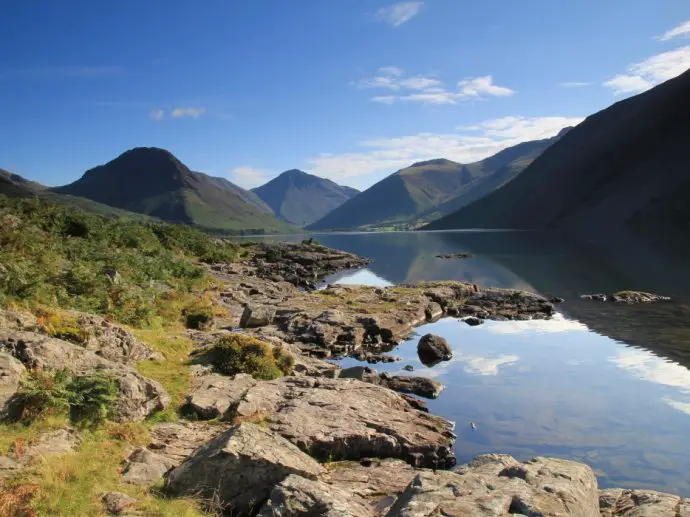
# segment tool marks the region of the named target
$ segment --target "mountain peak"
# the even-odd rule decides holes
[[[456,163],[450,160],[443,158],[434,159],[413,163],[409,168],[428,166],[434,166],[453,165],[457,165]]]

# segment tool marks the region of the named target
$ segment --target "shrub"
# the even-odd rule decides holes
[[[61,315],[48,310],[38,310],[37,315],[38,319],[43,331],[52,337],[68,341],[80,345],[85,345],[90,336],[88,332],[81,327],[77,321],[76,317],[69,315]]]
[[[111,378],[101,374],[74,376],[66,370],[59,370],[52,375],[41,372],[32,372],[21,381],[21,385],[13,404],[15,408],[16,417],[21,420],[29,422],[45,414],[68,412],[72,422],[84,422],[94,424],[104,421],[109,416],[110,408],[117,398],[117,387],[115,381]]]
[[[213,319],[214,315],[212,309],[209,307],[197,307],[184,310],[185,322],[187,328],[199,330],[205,328]]]
[[[291,374],[294,363],[294,359],[280,347],[271,347],[270,345],[255,338],[240,334],[233,334],[223,337],[210,349],[209,358],[211,363],[217,371],[226,375],[235,375],[241,373],[251,374],[255,379],[270,380],[285,375]]]

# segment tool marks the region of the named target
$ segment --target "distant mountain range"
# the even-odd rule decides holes
[[[445,159],[438,159],[416,163],[387,177],[348,201],[308,227],[312,230],[349,229],[368,227],[381,227],[409,222],[434,220],[474,201],[513,179],[547,148],[563,136],[568,130],[563,130],[558,136],[548,139],[525,142],[506,149],[486,159],[471,164],[461,164]]]
[[[272,211],[256,194],[241,188],[227,180],[192,171],[168,151],[156,148],[136,148],[126,152],[106,164],[89,170],[78,180],[66,186],[50,189],[51,192],[86,198],[106,205],[153,216],[168,221],[194,225],[205,229],[234,231],[247,230],[259,230],[281,232],[293,230],[289,225],[274,218]]]
[[[628,228],[653,234],[670,233],[687,239],[690,226],[690,75],[688,71],[683,74],[639,95],[620,102],[588,118],[546,151],[514,180],[474,203],[427,226],[428,229],[476,228],[563,229],[575,234],[616,233]]]
[[[263,201],[271,208],[275,216],[291,224],[303,227],[315,222],[359,193],[356,189],[336,184],[330,180],[306,173],[297,169],[292,169],[281,174],[267,183],[252,190]]]

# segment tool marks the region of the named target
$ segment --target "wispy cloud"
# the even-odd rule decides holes
[[[626,73],[619,74],[606,81],[604,85],[612,89],[615,95],[634,94],[643,92],[663,82],[681,74],[690,68],[690,46],[685,46],[653,56],[641,62],[630,65]]]
[[[492,75],[464,79],[458,82],[456,90],[449,90],[442,81],[434,77],[419,75],[406,77],[403,69],[396,67],[383,67],[378,70],[375,76],[358,80],[351,84],[360,89],[386,89],[397,94],[378,95],[371,98],[370,101],[385,104],[393,104],[397,102],[414,102],[426,104],[456,104],[461,101],[481,99],[489,97],[500,97],[509,96],[515,93],[512,89],[494,84]]]
[[[567,88],[578,88],[590,86],[594,83],[590,82],[580,82],[575,81],[571,82],[564,82],[560,83],[561,86]]]
[[[197,119],[206,113],[206,108],[202,107],[177,107],[172,109],[170,116],[175,119],[180,118],[190,118]]]
[[[375,12],[375,18],[379,21],[387,23],[394,27],[397,27],[407,22],[419,14],[425,2],[417,1],[407,1],[405,2],[401,2],[384,7]]]
[[[682,37],[690,37],[690,21],[687,21],[666,32],[662,35],[656,38],[661,41],[668,41],[675,38]]]
[[[690,390],[690,371],[682,366],[678,364],[660,358],[647,351],[630,348],[618,351],[616,356],[608,359],[613,363],[619,367],[630,372],[639,379],[659,384],[684,390]]]
[[[548,320],[541,320],[507,321],[496,324],[490,324],[486,326],[486,330],[491,333],[498,334],[521,334],[526,332],[533,333],[541,333],[551,334],[549,333],[576,332],[587,331],[587,326],[575,320],[567,320],[561,315],[557,315]]]
[[[506,117],[489,120],[474,125],[461,127],[455,133],[421,133],[400,137],[371,139],[359,143],[361,151],[336,154],[324,153],[308,160],[309,167],[315,174],[338,181],[379,172],[390,172],[408,166],[414,162],[443,157],[462,163],[470,163],[490,156],[506,148],[524,141],[546,138],[556,135],[564,127],[576,125],[582,121],[583,117],[568,117],[552,116],[531,118],[521,117]]]
[[[271,178],[272,173],[266,169],[256,168],[248,166],[241,166],[230,170],[229,179],[240,186],[247,189],[256,187],[262,185]]]
[[[20,69],[0,70],[0,78],[21,78],[45,80],[89,79],[110,76],[118,75],[124,72],[124,68],[120,66],[43,66]]]
[[[162,109],[154,109],[149,113],[149,117],[151,120],[158,121],[163,120],[165,116],[165,111]]]

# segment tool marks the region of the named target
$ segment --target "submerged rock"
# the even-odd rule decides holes
[[[228,514],[237,516],[253,514],[270,495],[273,487],[292,474],[315,480],[323,471],[322,466],[284,438],[272,431],[250,423],[243,423],[227,430],[196,451],[183,464],[169,473],[167,486],[171,493],[179,495],[191,495],[208,499],[217,498],[220,506]]]
[[[320,460],[339,459],[357,460],[368,457],[401,458],[413,465],[443,468],[452,467],[455,462],[451,449],[455,436],[452,432],[453,424],[443,419],[417,410],[402,396],[386,388],[351,379],[301,378],[285,377],[272,381],[262,382],[247,391],[237,407],[235,415],[239,421],[260,420],[268,428],[280,434],[309,454]]]
[[[621,291],[611,294],[584,294],[580,296],[583,299],[604,302],[608,301],[618,303],[636,304],[641,303],[649,303],[672,300],[671,298],[650,293],[635,291]]]
[[[398,392],[415,394],[427,398],[437,398],[443,390],[444,386],[436,380],[424,377],[410,376],[395,376],[384,373],[379,374],[374,370],[365,366],[354,366],[340,371],[338,377],[342,379],[355,379],[372,384],[382,386]]]
[[[475,316],[469,316],[461,319],[463,322],[470,326],[478,326],[484,323],[485,320],[477,317]]]
[[[442,254],[438,254],[437,253],[436,258],[447,259],[465,259],[473,257],[474,256],[470,253],[458,252],[459,253]]]
[[[419,472],[390,510],[387,517],[430,517],[440,515],[458,517],[502,517],[515,514],[529,516],[555,517],[559,516],[582,517],[599,517],[599,504],[596,478],[590,468],[582,464],[570,461],[545,458],[538,458],[526,463],[520,463],[510,456],[500,455],[484,455],[477,458],[456,472],[426,471]]]
[[[451,346],[449,344],[444,338],[431,334],[425,334],[420,340],[418,344],[418,355],[423,364],[432,364],[443,361],[447,361],[451,359],[453,355]]]

